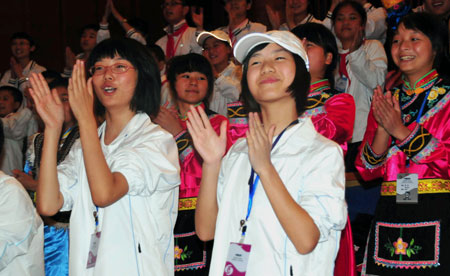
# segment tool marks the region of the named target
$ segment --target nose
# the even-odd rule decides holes
[[[265,61],[262,63],[261,72],[263,74],[269,73],[274,71],[273,61]]]
[[[197,78],[193,77],[192,76],[189,80],[189,84],[192,86],[196,86],[198,83],[198,82]]]
[[[113,79],[113,76],[112,67],[108,66],[106,68],[105,66],[104,79],[107,80]]]

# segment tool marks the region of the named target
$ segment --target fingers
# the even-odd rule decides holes
[[[221,122],[220,129],[220,136],[221,140],[226,139],[227,131],[227,126],[228,122],[224,120],[224,121]]]
[[[87,90],[89,95],[92,96],[93,96],[93,90],[92,77],[90,77],[87,82]]]
[[[56,89],[52,89],[51,92],[51,94],[53,98],[56,103],[56,104],[60,105],[61,103],[62,105],[61,100],[58,93]]]

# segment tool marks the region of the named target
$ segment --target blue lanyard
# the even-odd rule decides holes
[[[425,98],[423,102],[417,118],[416,121],[418,124],[420,121],[420,119],[422,115],[425,105],[425,104],[427,101],[429,94],[431,90],[432,89],[428,90],[425,96]]]
[[[252,167],[251,172],[251,173],[248,184],[249,184],[249,198],[247,212],[245,220],[241,220],[240,223],[241,228],[242,232],[242,236],[245,236],[246,229],[246,225],[245,224],[249,217],[252,209],[253,199],[259,179],[259,175],[256,175],[256,179],[255,176],[255,172],[253,168]],[[298,119],[296,119],[287,126],[277,137],[272,145],[271,150],[274,148],[281,138],[282,136],[289,127],[298,123]]]
[[[98,210],[99,210],[98,206],[94,206],[96,207],[96,211],[93,212],[93,214],[95,222],[95,230],[96,228],[95,232],[98,232],[98,223],[99,225]]]

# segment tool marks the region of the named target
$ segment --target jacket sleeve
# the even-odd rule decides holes
[[[350,67],[352,74],[356,76],[366,87],[370,88],[368,91],[374,92],[372,90],[378,85],[383,86],[387,72],[387,57],[383,45],[379,41],[375,40],[366,40],[362,46],[357,50],[349,54],[347,58],[348,60],[348,66]]]

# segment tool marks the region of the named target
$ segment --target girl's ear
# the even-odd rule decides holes
[[[330,65],[331,64],[333,59],[333,54],[329,52],[325,54],[325,63],[326,65]]]

